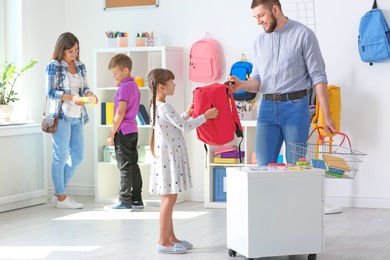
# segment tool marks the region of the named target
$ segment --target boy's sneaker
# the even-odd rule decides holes
[[[132,203],[132,207],[136,209],[142,209],[144,208],[144,204],[142,200],[137,200],[139,201],[133,201]]]
[[[57,208],[70,209],[79,209],[83,208],[83,204],[77,202],[73,200],[74,199],[70,197],[66,197],[66,199],[62,201],[58,200],[57,201]]]
[[[132,207],[132,205],[130,204],[123,204],[122,202],[118,202],[118,203],[109,206],[105,206],[103,209],[106,211],[131,211]]]

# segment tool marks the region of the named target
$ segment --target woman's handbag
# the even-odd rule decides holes
[[[60,109],[57,116],[53,117],[45,114],[45,106],[44,108],[43,117],[41,123],[41,128],[43,132],[50,133],[54,133],[57,131],[59,118],[60,118],[60,114],[62,105],[62,103],[61,101]],[[46,107],[47,100],[47,96],[46,99],[45,105]]]
[[[55,133],[58,127],[58,122],[59,118],[57,115],[56,117],[44,116],[41,123],[41,127],[42,131],[43,131],[47,133]]]
[[[62,107],[62,105],[63,101],[61,101],[60,109],[59,110],[57,116],[53,117],[45,114],[45,110],[47,102],[47,95],[46,97],[45,104],[43,112],[43,117],[41,123],[41,128],[43,132],[50,133],[54,133],[57,131],[59,118],[60,118],[60,114]],[[60,75],[62,75],[62,67],[60,64]]]

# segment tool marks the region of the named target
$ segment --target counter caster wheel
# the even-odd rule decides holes
[[[235,253],[237,252],[231,249],[230,250],[229,248],[228,253],[230,257],[235,257],[237,253]]]
[[[316,260],[317,259],[317,255],[315,254],[309,254],[308,256],[308,260]]]

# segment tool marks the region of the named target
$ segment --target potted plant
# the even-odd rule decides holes
[[[4,65],[0,65],[0,121],[8,121],[11,115],[13,107],[10,103],[12,103],[19,100],[17,91],[15,92],[14,88],[18,78],[27,70],[31,68],[37,64],[38,60],[31,60],[25,65],[20,69],[13,63],[5,63]]]

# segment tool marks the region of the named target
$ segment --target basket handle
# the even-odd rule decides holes
[[[319,130],[321,129],[324,130],[324,127],[320,126],[319,126],[315,128],[314,128],[310,134],[309,133],[308,139],[310,139],[310,138],[315,131],[319,132],[318,133],[319,138],[322,142],[324,139],[326,137],[321,135]],[[349,138],[346,133],[340,132],[336,132],[338,131],[332,133],[334,134],[341,135],[343,136],[343,140],[341,141],[340,146],[342,145],[346,138],[348,142],[350,148],[352,148],[351,143]]]

